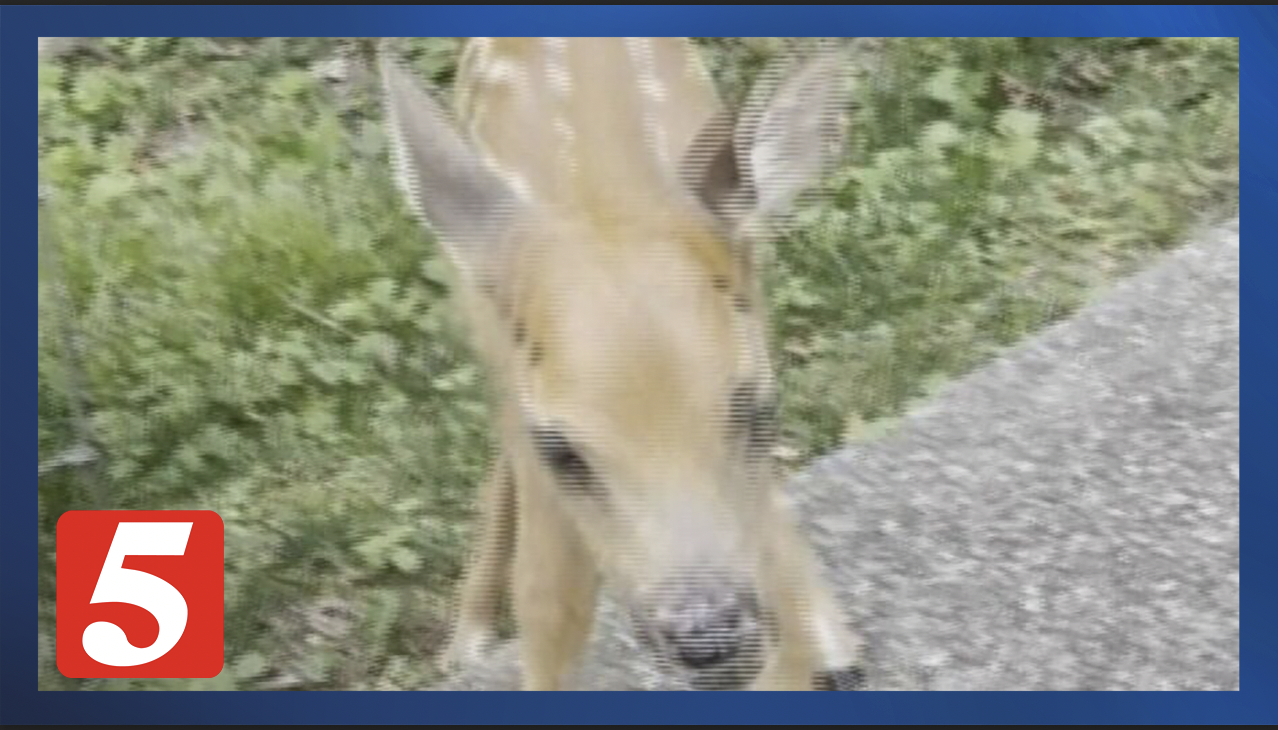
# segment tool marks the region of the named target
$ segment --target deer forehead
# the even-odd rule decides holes
[[[663,425],[670,428],[691,428],[704,420],[708,409],[720,408],[735,383],[753,378],[766,363],[760,356],[764,340],[760,323],[738,306],[743,285],[726,245],[712,234],[690,228],[634,225],[612,230],[612,240],[597,227],[587,227],[574,236],[549,237],[526,249],[516,327],[526,353],[518,360],[522,389],[530,407],[549,417]]]

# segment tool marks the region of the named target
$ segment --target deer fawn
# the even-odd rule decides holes
[[[458,125],[383,52],[381,64],[398,174],[414,209],[430,224],[461,274],[478,345],[501,395],[497,418],[503,448],[482,494],[482,518],[445,664],[472,662],[493,641],[501,598],[509,586],[520,638],[525,689],[560,689],[587,642],[601,582],[607,581],[645,642],[668,664],[687,669],[697,687],[779,689],[848,688],[860,678],[860,642],[846,624],[781,501],[771,460],[776,396],[751,245],[838,153],[848,81],[835,54],[823,53],[754,90],[739,116],[724,112],[710,79],[687,39],[486,38],[469,40],[456,78]]]

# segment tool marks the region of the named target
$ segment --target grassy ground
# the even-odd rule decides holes
[[[95,468],[53,468],[41,479],[41,688],[413,688],[432,680],[427,660],[442,631],[443,598],[456,578],[472,497],[489,453],[483,383],[445,298],[452,274],[433,244],[406,215],[388,177],[373,85],[359,70],[361,44],[328,39],[115,39],[41,67],[41,171],[50,194],[41,254],[40,435],[42,464],[88,437],[104,457]],[[880,436],[914,400],[1081,303],[1104,284],[1180,240],[1191,225],[1236,210],[1238,179],[1238,44],[1232,39],[863,39],[856,48],[861,75],[848,163],[829,179],[829,202],[800,211],[798,229],[766,256],[783,398],[783,459],[794,465],[845,442]],[[95,506],[216,509],[227,527],[227,666],[217,679],[143,682],[66,680],[52,666],[53,526],[62,511]],[[727,94],[737,96],[782,40],[700,40]],[[458,42],[424,38],[406,49],[421,73],[447,86]]]

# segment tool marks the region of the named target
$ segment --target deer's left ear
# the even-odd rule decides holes
[[[785,63],[768,70],[753,90],[737,120],[724,115],[712,119],[691,146],[684,164],[685,180],[707,208],[734,227],[746,218],[772,218],[785,213],[798,195],[816,181],[841,154],[846,137],[845,116],[850,103],[850,80],[844,58],[836,51],[826,51],[801,64]]]

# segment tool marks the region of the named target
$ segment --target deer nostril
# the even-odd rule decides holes
[[[715,603],[704,601],[689,601],[667,616],[659,630],[675,658],[689,668],[698,669],[713,665],[733,657],[750,640],[748,623],[750,603],[732,595]]]
[[[679,662],[689,668],[698,669],[709,667],[731,658],[737,653],[741,642],[735,637],[722,637],[700,635],[684,637],[675,642],[675,655]]]

